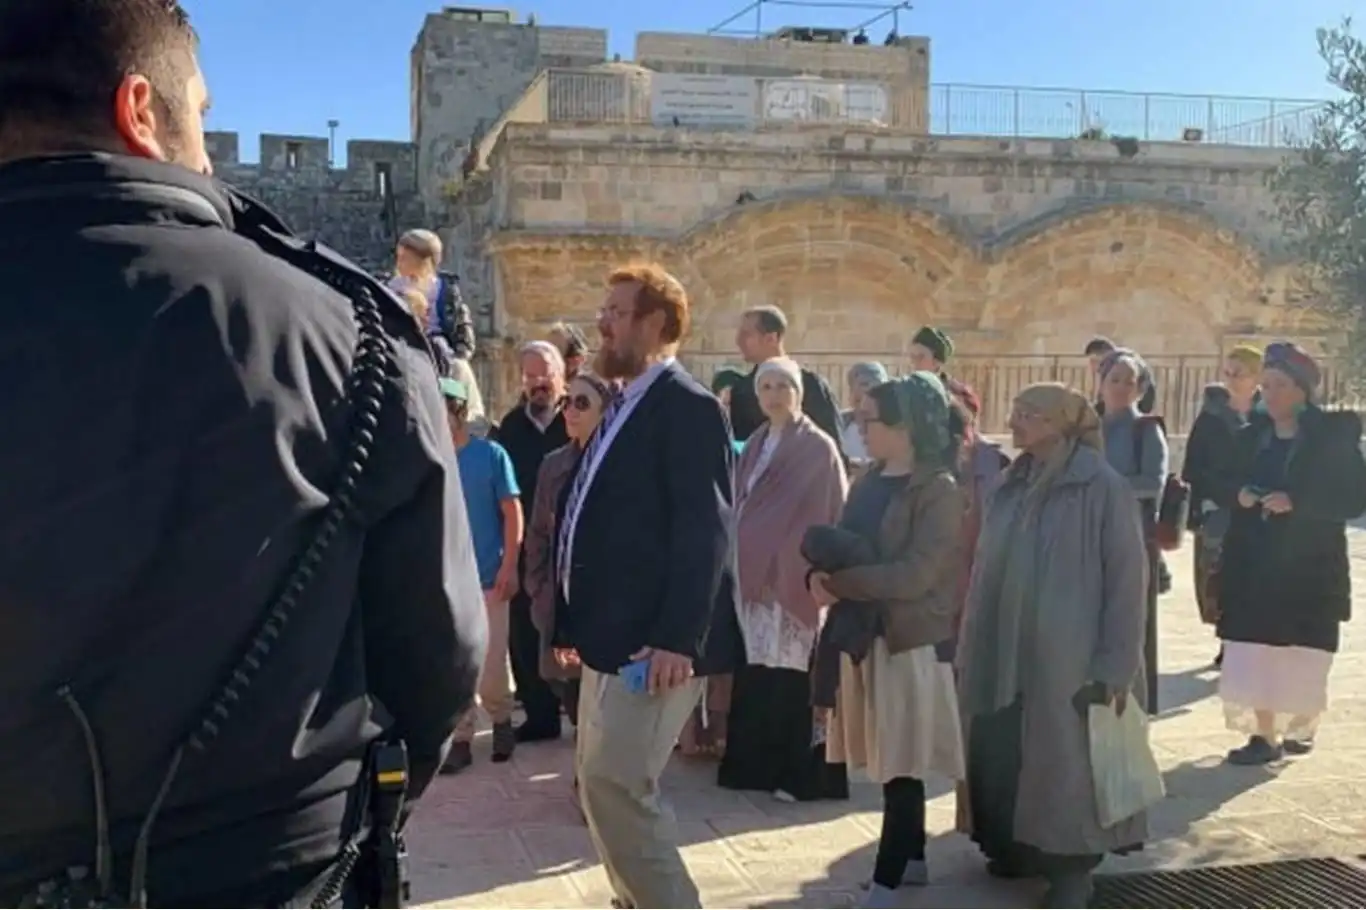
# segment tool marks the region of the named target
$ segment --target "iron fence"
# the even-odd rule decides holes
[[[1027,386],[1041,382],[1061,382],[1090,394],[1095,387],[1086,357],[1065,355],[1000,355],[996,356],[955,356],[949,367],[950,375],[972,386],[982,399],[981,430],[992,435],[1008,433],[1007,422],[1014,398]],[[1220,378],[1221,359],[1214,355],[1172,355],[1147,358],[1158,393],[1154,412],[1164,417],[1170,435],[1185,435],[1199,412],[1204,387]],[[851,366],[862,361],[880,361],[893,375],[911,370],[909,359],[902,353],[874,353],[795,352],[791,355],[806,368],[824,377],[841,401],[847,402],[846,374]],[[724,366],[736,366],[736,357],[724,354],[683,352],[679,358],[692,373],[708,383],[713,375]],[[1342,373],[1330,367],[1326,372],[1324,385],[1325,401],[1328,406],[1358,408],[1359,400],[1349,392]]]
[[[1029,138],[1083,137],[1128,137],[1145,141],[1198,141],[1216,144],[1275,147],[1290,145],[1308,137],[1323,106],[1322,101],[1039,88],[953,84],[935,84],[930,89],[929,132],[937,135],[998,135]]]
[[[1131,138],[1144,141],[1184,141],[1246,146],[1283,147],[1307,138],[1325,103],[1318,100],[1212,96],[962,84],[931,84],[928,94],[907,88],[830,80],[753,77],[754,90],[722,114],[713,109],[682,125],[708,126],[708,117],[720,117],[714,125],[731,128],[789,123],[856,123],[942,135],[995,136],[1018,138]],[[528,90],[537,112],[513,118],[530,122],[647,123],[660,118],[653,106],[653,72],[637,68],[613,70],[550,69],[543,74],[544,82]]]

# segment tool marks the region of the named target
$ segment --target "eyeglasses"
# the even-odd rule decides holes
[[[568,398],[566,403],[568,407],[580,412],[586,412],[592,410],[597,406],[597,402],[585,394],[578,394]]]

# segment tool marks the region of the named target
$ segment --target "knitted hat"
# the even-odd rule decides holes
[[[786,357],[776,357],[763,361],[757,368],[755,374],[756,389],[763,376],[776,373],[782,375],[796,391],[798,399],[801,397],[803,386],[800,368],[796,361]]]
[[[932,326],[923,326],[913,338],[911,342],[921,345],[930,351],[936,360],[945,364],[952,356],[954,348],[952,340],[946,333]]]

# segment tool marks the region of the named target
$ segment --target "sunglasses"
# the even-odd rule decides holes
[[[587,412],[597,407],[597,402],[589,396],[585,394],[577,394],[569,397],[566,402],[569,407],[580,412]]]

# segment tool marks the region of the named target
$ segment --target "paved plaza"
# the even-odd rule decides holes
[[[1165,772],[1168,798],[1152,812],[1153,840],[1142,854],[1108,859],[1102,871],[1239,862],[1291,857],[1366,855],[1366,634],[1349,626],[1332,675],[1332,702],[1314,754],[1262,769],[1228,767],[1220,759],[1240,738],[1224,729],[1210,662],[1216,646],[1210,630],[1198,622],[1193,600],[1188,548],[1174,555],[1175,591],[1162,599],[1162,712],[1153,727],[1154,749]],[[521,747],[511,764],[491,765],[485,736],[476,749],[476,766],[455,778],[438,780],[411,823],[415,901],[429,907],[608,907],[611,894],[570,795],[572,742]],[[678,816],[683,855],[701,888],[705,907],[855,907],[871,869],[880,816],[878,787],[860,782],[848,803],[788,805],[762,793],[738,794],[714,787],[715,765],[674,759],[666,786]],[[972,843],[953,831],[954,798],[948,781],[932,783],[930,809],[932,887],[903,892],[906,907],[1026,907],[1038,901],[1037,886],[989,881]],[[1366,531],[1351,532],[1358,614],[1366,607]]]

